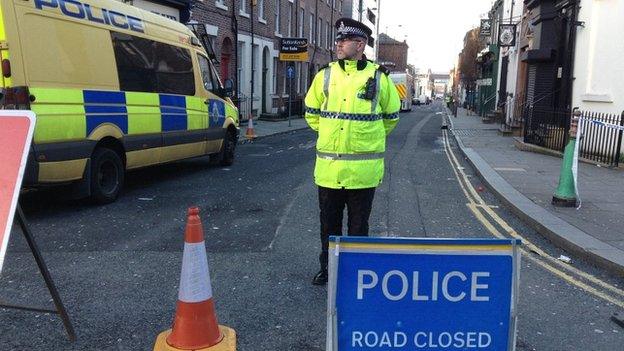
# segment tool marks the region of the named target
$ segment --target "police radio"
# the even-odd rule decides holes
[[[358,94],[358,98],[359,97],[366,100],[373,100],[375,97],[377,88],[376,85],[376,80],[372,77],[367,80],[366,84],[362,93]]]

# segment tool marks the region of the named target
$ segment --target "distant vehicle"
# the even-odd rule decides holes
[[[410,111],[412,106],[413,100],[413,95],[414,77],[406,72],[391,72],[390,77],[396,87],[398,92],[401,99],[401,111]]]
[[[431,101],[429,97],[425,95],[420,95],[419,97],[414,100],[418,101],[417,105],[428,105]]]

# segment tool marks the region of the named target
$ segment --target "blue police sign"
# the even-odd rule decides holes
[[[515,309],[517,298],[519,255],[517,248],[520,241],[512,239],[432,239],[332,237],[330,241],[330,276],[328,312],[327,351],[368,350],[462,350],[469,349],[494,351],[513,350],[515,346]]]

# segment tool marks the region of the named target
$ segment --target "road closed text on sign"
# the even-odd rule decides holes
[[[330,288],[328,308],[328,350],[494,350],[513,350],[515,332],[514,301],[516,297],[518,257],[515,240],[417,239],[344,237],[330,242]]]
[[[26,163],[35,123],[35,115],[30,111],[18,111],[2,110],[0,114],[0,155],[0,272],[1,272],[13,221],[13,218],[21,186],[21,182]]]

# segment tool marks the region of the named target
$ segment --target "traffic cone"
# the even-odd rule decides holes
[[[251,140],[257,137],[254,130],[253,121],[253,114],[250,114],[249,116],[247,130],[246,128],[246,133],[245,135],[247,139]]]
[[[171,351],[184,350],[207,351],[236,351],[236,335],[234,330],[224,326],[218,325],[215,311],[207,259],[202,225],[199,215],[199,208],[191,206],[188,210],[180,285],[175,317],[172,328],[159,334],[155,342],[154,351]]]

